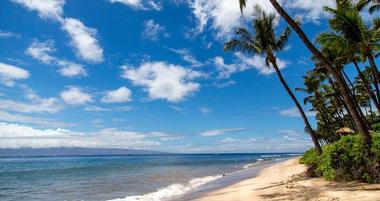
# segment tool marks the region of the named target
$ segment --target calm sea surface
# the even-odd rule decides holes
[[[17,158],[0,158],[0,200],[4,201],[41,200],[45,201],[66,200],[83,200],[87,201],[108,200],[130,201],[137,200],[155,201],[168,200],[185,194],[205,184],[216,182],[226,175],[233,173],[240,172],[245,169],[254,168],[256,162],[274,161],[292,156],[291,154],[205,154],[203,155],[151,155],[117,156],[71,157],[39,157]]]

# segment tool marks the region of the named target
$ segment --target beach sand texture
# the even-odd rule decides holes
[[[352,182],[328,182],[321,178],[310,178],[305,175],[306,167],[298,162],[300,158],[293,158],[264,169],[260,172],[258,176],[235,184],[210,193],[195,201],[253,201],[268,200],[277,201],[281,200],[310,201],[380,201],[380,184],[367,184]]]

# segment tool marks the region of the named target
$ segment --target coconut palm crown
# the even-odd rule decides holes
[[[275,14],[268,14],[260,9],[259,7],[255,7],[256,12],[260,16],[252,21],[255,32],[253,36],[246,28],[242,27],[237,29],[236,34],[237,38],[235,38],[225,43],[224,48],[225,51],[237,51],[242,52],[248,54],[258,54],[266,56],[266,63],[269,68],[271,62],[275,62],[274,51],[282,50],[285,46],[291,31],[290,27],[286,27],[279,36],[276,36],[273,28],[275,21]]]

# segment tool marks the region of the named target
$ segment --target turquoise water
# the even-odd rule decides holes
[[[228,174],[241,170],[258,161],[279,159],[289,157],[289,154],[209,154],[197,155],[150,155],[116,156],[72,157],[39,157],[17,158],[0,158],[0,200],[4,201],[13,200],[44,200],[48,201],[63,200],[81,200],[90,201],[119,199],[124,201],[133,200],[166,200],[186,193],[204,184],[221,178],[223,174]]]

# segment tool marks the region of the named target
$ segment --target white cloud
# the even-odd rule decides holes
[[[13,111],[23,113],[55,113],[63,109],[63,107],[58,98],[52,97],[46,98],[42,98],[38,95],[32,90],[26,87],[23,87],[24,93],[24,95],[28,101],[29,102],[21,102],[12,100],[0,99],[0,109],[8,111]]]
[[[166,31],[165,27],[157,23],[155,23],[153,19],[151,19],[144,22],[144,29],[142,32],[142,37],[153,41],[157,41],[161,36],[168,37],[169,35]]]
[[[45,1],[37,0],[11,0],[12,2],[17,3],[25,7],[30,10],[39,12],[38,13],[38,14],[41,18],[55,20],[60,20],[63,13],[63,7],[66,1],[62,0],[43,0]]]
[[[271,63],[269,67],[266,65],[265,58],[264,56],[255,55],[250,57],[248,57],[240,53],[235,53],[235,55],[242,63],[242,64],[246,66],[246,68],[253,68],[257,70],[260,74],[267,75],[274,73],[275,71],[272,66]],[[287,63],[281,59],[279,58],[277,58],[277,63],[278,67],[280,70],[286,67]]]
[[[57,98],[40,98],[37,100],[33,100],[29,103],[19,102],[11,100],[0,100],[0,109],[4,110],[15,111],[25,113],[46,113],[44,112],[51,113],[55,113],[61,110],[62,108]]]
[[[120,106],[118,107],[117,108],[117,109],[123,111],[127,111],[128,112],[133,110],[135,108],[132,106]]]
[[[295,130],[289,129],[280,129],[282,130],[279,130],[278,129],[277,134],[288,136],[293,136],[293,137],[297,136],[301,136],[303,134]]]
[[[45,64],[51,65],[55,65],[59,66],[60,69],[58,71],[62,76],[69,77],[74,77],[87,76],[87,72],[83,65],[68,61],[51,56],[51,53],[55,51],[54,42],[55,41],[49,40],[43,42],[35,41],[32,44],[26,51],[26,54],[30,55],[32,58],[36,59]]]
[[[65,18],[62,24],[62,29],[67,32],[71,39],[71,44],[75,49],[76,55],[80,58],[86,61],[94,63],[98,63],[103,61],[103,50],[100,46],[97,39],[96,40],[97,30],[95,29],[86,27],[82,22],[76,19],[72,18]]]
[[[160,62],[149,62],[141,64],[138,68],[133,68],[126,66],[122,67],[123,72],[121,76],[124,78],[129,79],[135,85],[144,87],[145,91],[147,91],[150,98],[153,99],[164,99],[168,101],[175,102],[181,101],[199,89],[200,85],[192,81],[195,79],[203,75],[199,72],[188,69],[181,66],[159,61]]]
[[[279,111],[280,115],[287,117],[301,117],[301,116],[297,108],[295,107],[291,108],[282,110]],[[314,117],[315,116],[315,112],[309,111],[305,111],[306,115],[310,117]]]
[[[231,74],[245,70],[245,66],[240,65],[236,64],[226,64],[223,58],[219,56],[218,56],[214,58],[213,62],[218,72],[218,78],[221,79],[225,78],[229,78]]]
[[[48,40],[44,42],[34,41],[30,47],[26,50],[26,54],[30,55],[33,58],[38,60],[43,63],[48,64],[50,64],[56,60],[57,59],[52,56],[49,54],[55,51],[54,44],[55,43],[51,40]]]
[[[0,120],[3,121],[9,122],[24,123],[32,124],[36,125],[49,126],[54,126],[58,127],[66,125],[65,124],[61,122],[56,122],[58,121],[48,119],[35,117],[18,114],[5,112],[6,111],[0,111]]]
[[[58,64],[60,67],[59,72],[62,76],[69,77],[75,77],[86,76],[88,75],[86,70],[83,65],[75,63],[68,61],[63,60],[59,60],[58,63]]]
[[[265,57],[260,55],[254,55],[249,57],[244,55],[240,53],[235,53],[234,55],[236,58],[234,62],[234,63],[229,64],[225,63],[224,59],[222,57],[218,56],[213,59],[213,64],[215,65],[216,69],[218,72],[218,78],[221,79],[225,79],[229,78],[232,74],[245,71],[249,69],[255,69],[257,70],[259,74],[265,75],[269,75],[275,72],[275,71],[270,63],[270,67],[267,66],[265,61]],[[287,62],[279,58],[277,58],[277,63],[278,67],[280,70],[286,67],[287,63]]]
[[[224,129],[217,129],[205,131],[200,133],[200,135],[205,137],[216,136],[222,135],[227,133],[238,132],[247,130],[247,128],[228,128]]]
[[[18,37],[19,35],[15,33],[7,31],[4,31],[0,30],[0,38],[7,38]]]
[[[2,63],[0,61],[0,82],[5,85],[8,86],[13,86],[15,80],[27,79],[30,75],[28,71],[19,67],[8,64]]]
[[[190,50],[185,48],[181,49],[170,48],[168,49],[182,57],[182,61],[183,60],[191,64],[192,67],[199,67],[204,65],[194,57]]]
[[[240,138],[232,138],[229,137],[225,138],[221,140],[220,141],[220,142],[225,143],[254,143],[259,141],[259,139],[255,138],[250,138],[246,139]]]
[[[63,18],[63,7],[66,1],[62,0],[47,0],[43,1],[39,0],[11,0],[14,2],[22,5],[30,10],[37,11],[39,16],[44,19],[51,19],[56,21],[60,23],[63,30],[67,33],[71,40],[70,42],[74,49],[77,56],[78,57],[88,62],[94,63],[98,63],[103,61],[103,50],[100,46],[97,39],[96,40],[97,30],[95,29],[86,27],[80,20],[72,18]]]
[[[146,149],[150,150],[160,146],[160,139],[152,138],[149,137],[149,133],[145,133],[130,131],[124,131],[111,128],[99,130],[99,131],[88,133],[75,132],[61,128],[53,129],[40,129],[18,124],[14,124],[0,123],[0,148],[41,148],[64,147],[80,147],[103,148],[118,148],[141,149]]]
[[[171,105],[168,107],[176,111],[181,113],[185,113],[185,110],[182,108],[177,106]]]
[[[120,3],[128,6],[134,9],[141,10],[156,10],[158,11],[162,9],[162,6],[154,1],[152,0],[109,0],[111,4],[112,3]]]
[[[247,0],[247,6],[244,10],[243,15],[240,11],[239,3],[237,1],[229,0],[188,0],[190,8],[197,22],[194,32],[197,33],[203,32],[207,28],[214,30],[218,39],[225,39],[226,37],[230,37],[235,28],[250,22],[255,14],[254,5],[259,5],[264,11],[274,13],[277,15],[277,13],[269,1],[265,0]],[[323,9],[324,6],[334,7],[334,1],[328,0],[315,1],[311,0],[278,0],[279,4],[283,5],[288,12],[295,13],[300,17],[306,20],[315,22],[327,16]]]
[[[160,139],[162,141],[170,141],[175,140],[183,138],[177,135],[163,132],[159,132],[155,131],[154,132],[150,132],[147,134],[151,137]]]
[[[204,115],[205,116],[206,116],[213,111],[213,110],[207,107],[200,107],[202,108],[198,108],[198,111]]]
[[[88,106],[83,109],[87,112],[102,112],[111,111],[109,110],[111,109],[102,107],[96,106]]]
[[[118,103],[127,102],[131,101],[131,97],[132,93],[131,90],[126,87],[121,87],[115,90],[108,91],[104,97],[102,98],[102,102],[109,103]]]
[[[72,105],[80,105],[85,104],[92,101],[92,95],[88,93],[82,91],[82,89],[77,87],[70,87],[70,88],[60,93],[61,97],[65,103]]]
[[[306,20],[317,22],[319,20],[328,16],[324,10],[324,6],[335,7],[335,1],[327,0],[321,0],[317,1],[313,0],[287,0],[285,4],[287,7],[296,10],[299,14],[297,15]]]
[[[247,20],[251,20],[251,18],[254,13],[254,5],[259,4],[262,8],[264,10],[268,12],[274,12],[274,8],[272,6],[269,1],[248,1],[247,8],[245,11],[244,15],[241,14],[239,4],[237,1],[225,0],[189,0],[189,4],[195,17],[197,21],[197,26],[194,31],[197,33],[204,31],[209,23],[212,29],[216,31],[217,38],[223,38],[227,36],[237,27]],[[247,15],[247,18],[243,17]]]

